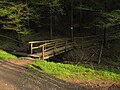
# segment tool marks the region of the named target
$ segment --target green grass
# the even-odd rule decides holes
[[[38,70],[37,71],[41,72],[41,71],[49,74],[59,78],[62,78],[67,79],[65,78],[72,80],[94,80],[98,79],[107,80],[116,81],[120,81],[120,70],[118,69],[113,68],[106,66],[99,66],[83,65],[75,65],[65,64],[50,62],[45,61],[35,60],[33,64],[35,66],[38,68],[38,67],[41,69],[37,69]],[[36,68],[31,65],[30,64],[29,69],[33,69],[36,70],[36,69]]]
[[[0,51],[0,59],[3,60],[16,59],[17,59],[17,57],[13,55],[8,53],[8,52],[1,50]]]

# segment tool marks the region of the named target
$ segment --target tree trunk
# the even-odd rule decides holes
[[[52,41],[53,37],[53,24],[52,11],[52,5],[50,8],[50,38]]]
[[[21,38],[20,34],[17,34],[17,38],[15,39],[19,42],[17,42],[17,46],[20,47]]]
[[[104,39],[103,42],[104,40],[103,44],[105,48],[107,45],[107,30],[105,26],[104,31]]]
[[[74,35],[73,32],[74,34],[73,30],[74,26],[73,28],[73,0],[71,2],[71,38],[72,42],[74,39]]]
[[[79,33],[83,32],[82,31],[82,10],[80,8],[80,14],[79,27]],[[82,0],[80,0],[80,7],[82,7]]]

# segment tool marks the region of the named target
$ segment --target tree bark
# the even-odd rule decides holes
[[[50,6],[50,38],[52,41],[53,37],[53,24],[52,11],[52,6]]]
[[[103,42],[104,40],[103,44],[105,48],[107,45],[107,30],[105,26],[104,31],[104,39]]]
[[[71,40],[74,41],[74,35],[73,28],[74,30],[73,23],[73,0],[71,2]]]
[[[80,14],[79,27],[79,33],[83,32],[82,31],[82,10],[80,8]],[[80,0],[80,7],[82,7],[82,0]]]

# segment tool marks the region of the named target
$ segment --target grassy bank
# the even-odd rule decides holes
[[[59,78],[73,80],[94,80],[98,79],[114,81],[120,81],[120,70],[118,69],[113,68],[106,66],[100,66],[84,65],[77,65],[63,64],[51,62],[44,61],[40,61],[36,60],[37,61],[34,61],[33,65],[31,65],[30,64],[29,69],[36,70],[40,72],[44,72]],[[36,67],[40,69],[38,69],[34,68]]]
[[[1,50],[0,51],[0,59],[3,60],[16,59],[17,59],[17,57],[5,51]]]

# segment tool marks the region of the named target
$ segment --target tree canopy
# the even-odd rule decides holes
[[[26,4],[18,3],[20,4],[14,3],[10,2],[12,3],[4,3],[0,4],[0,24],[2,28],[2,29],[7,30],[13,30],[17,32],[17,33],[26,34],[30,31],[27,30],[27,21],[29,18],[28,9]]]
[[[60,24],[65,22],[69,25],[70,24],[71,8],[73,8],[73,18],[76,20],[73,20],[73,24],[79,23],[77,22],[80,21],[76,19],[82,18],[83,22],[83,28],[84,26],[87,27],[88,25],[89,24],[95,26],[96,23],[96,26],[102,26],[106,25],[108,27],[120,24],[120,1],[118,0],[96,0],[29,0],[31,1],[25,0],[0,0],[0,26],[1,30],[13,30],[19,34],[27,34],[33,29],[41,27],[49,28],[50,26],[50,18],[52,14],[53,22],[55,24],[59,23],[57,22],[58,20]],[[71,7],[72,1],[73,1],[73,7]],[[80,16],[79,13],[80,13],[84,14]],[[86,18],[88,18],[91,20],[86,20]],[[66,19],[66,21],[63,20]],[[92,15],[94,16],[91,16]],[[61,21],[62,19],[62,22]]]

